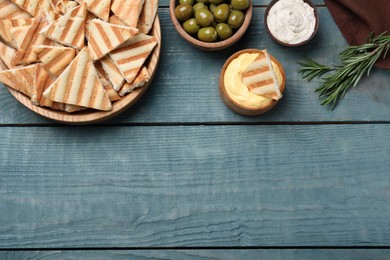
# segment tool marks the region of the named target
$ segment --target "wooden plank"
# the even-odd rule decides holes
[[[110,121],[110,123],[205,122],[276,122],[349,121],[390,121],[390,89],[388,85],[389,71],[374,71],[369,79],[365,79],[358,87],[349,91],[346,97],[338,107],[333,111],[323,107],[319,103],[315,88],[319,85],[319,81],[309,82],[302,80],[297,72],[299,68],[296,62],[302,60],[304,56],[312,57],[324,63],[335,63],[337,59],[337,54],[346,44],[326,8],[320,7],[320,28],[318,34],[309,45],[299,48],[289,48],[280,46],[272,41],[265,31],[263,24],[264,8],[255,8],[254,17],[249,30],[242,40],[232,47],[224,51],[211,53],[198,50],[191,46],[180,37],[173,28],[167,8],[160,9],[160,14],[162,26],[162,53],[161,60],[157,74],[150,88],[140,102],[120,116]],[[287,85],[284,97],[275,109],[263,116],[252,118],[243,117],[235,114],[224,105],[220,98],[218,91],[218,77],[223,64],[230,55],[239,50],[246,48],[266,48],[284,64],[287,77]],[[0,124],[19,124],[52,123],[31,112],[18,103],[4,88],[0,88]]]
[[[208,126],[120,127],[0,127],[0,154],[0,248],[114,247],[247,246],[390,246],[390,161],[383,158],[390,153],[390,124],[365,124],[361,125],[338,125]]]
[[[357,249],[353,250],[349,249],[336,250],[332,249],[311,249],[303,250],[295,249],[293,250],[133,250],[129,250],[79,251],[29,251],[25,252],[21,251],[16,252],[8,251],[0,252],[0,258],[10,260],[19,260],[42,259],[48,260],[53,259],[57,260],[66,259],[100,260],[101,259],[131,259],[135,260],[140,259],[177,259],[181,260],[192,259],[211,259],[230,260],[243,259],[252,260],[264,259],[283,260],[287,259],[312,260],[312,259],[325,260],[331,259],[336,260],[341,260],[346,259],[350,260],[373,259],[389,259],[390,255],[390,250],[370,249],[372,250],[362,249]]]

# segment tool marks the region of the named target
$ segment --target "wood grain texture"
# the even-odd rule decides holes
[[[337,54],[346,44],[325,6],[319,10],[320,18],[320,28],[315,38],[306,46],[293,49],[281,46],[273,42],[265,31],[263,23],[263,16],[265,8],[254,8],[253,18],[249,29],[243,38],[235,45],[221,52],[210,53],[199,50],[191,46],[176,33],[170,20],[168,8],[159,8],[162,30],[162,50],[159,68],[151,86],[139,102],[123,114],[107,123],[205,122],[276,122],[349,121],[390,121],[390,89],[388,81],[390,72],[377,70],[372,73],[370,78],[364,79],[358,87],[349,91],[346,97],[334,111],[325,108],[320,105],[315,88],[319,85],[319,81],[308,82],[300,78],[296,62],[307,56],[312,57],[324,63],[333,63],[337,61]],[[248,48],[265,48],[283,64],[287,78],[286,89],[284,97],[274,109],[261,117],[249,118],[237,115],[224,105],[219,95],[218,86],[218,78],[223,65],[227,58],[236,51]],[[51,123],[20,105],[5,88],[0,88],[0,124],[20,124]]]
[[[390,246],[390,161],[383,158],[390,153],[390,124],[361,125],[249,126],[83,127],[0,127],[0,224],[0,248],[118,247],[231,246]]]
[[[330,259],[335,260],[362,260],[366,259],[387,260],[390,258],[390,250],[369,250],[365,249],[349,250],[332,250],[326,249],[316,250],[310,249],[308,250],[130,250],[132,251],[120,250],[88,251],[38,251],[22,252],[0,251],[0,258],[10,260],[26,260],[37,259],[48,260],[52,259],[59,260],[63,259],[104,260],[108,259],[117,260],[125,259],[128,260],[153,260],[170,259],[185,260],[189,259],[212,260],[235,260],[239,259],[254,260],[262,259],[283,260],[288,259],[293,260],[297,259],[302,260],[326,260]]]

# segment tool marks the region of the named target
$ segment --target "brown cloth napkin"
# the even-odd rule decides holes
[[[359,45],[365,43],[369,34],[372,32],[377,35],[385,31],[390,35],[390,0],[324,0],[331,14],[349,45]],[[376,67],[390,70],[390,53],[388,53],[386,59],[380,58],[376,64]]]

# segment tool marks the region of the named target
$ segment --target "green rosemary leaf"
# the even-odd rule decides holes
[[[380,57],[385,58],[390,48],[390,36],[385,32],[377,36],[372,33],[367,37],[367,43],[361,45],[348,47],[340,53],[341,64],[336,66],[330,67],[319,63],[309,58],[305,58],[303,62],[297,62],[301,67],[299,71],[302,77],[303,78],[309,81],[316,77],[321,77],[322,81],[320,85],[316,90],[319,95],[322,105],[328,106],[332,109],[334,109],[340,99],[342,99],[350,88],[356,86],[364,75],[369,76],[372,69],[376,62]]]

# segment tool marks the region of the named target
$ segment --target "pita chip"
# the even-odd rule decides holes
[[[31,25],[25,25],[27,26],[22,26],[10,28],[9,32],[10,32],[12,38],[11,40],[11,44],[14,48],[19,49],[20,49],[23,42],[31,28]]]
[[[117,16],[113,15],[109,17],[109,23],[113,24],[126,26],[126,24],[120,20]]]
[[[89,31],[89,37],[88,35],[89,43],[88,49],[92,59],[96,60],[100,59],[110,52],[115,49],[126,41],[131,37],[138,33],[138,29],[134,28],[111,24],[98,19],[94,19],[90,22]]]
[[[145,0],[133,0],[129,1],[123,0],[112,0],[112,3],[111,8],[112,12],[128,26],[136,28],[137,26],[139,17],[142,11],[143,6]]]
[[[0,8],[1,10],[0,15],[0,19],[10,19],[25,18],[29,18],[32,16],[31,15],[23,10],[17,5],[8,0],[0,0]]]
[[[142,87],[145,83],[149,81],[150,77],[150,76],[146,67],[144,66],[143,66],[135,79],[132,83],[128,83],[126,82],[122,87],[119,92],[119,95],[123,97],[125,95],[132,92],[137,88]]]
[[[22,18],[18,19],[6,19],[0,20],[0,38],[1,38],[6,42],[16,48],[16,47],[13,43],[13,39],[11,31],[14,28],[30,25],[32,24],[34,19],[32,18]]]
[[[55,11],[60,14],[65,14],[67,13],[74,8],[78,6],[78,3],[74,1],[66,0],[51,0],[52,6]]]
[[[128,83],[132,83],[144,63],[154,48],[157,44],[157,40],[155,37],[143,34],[139,34],[133,37],[132,37],[123,45],[119,48],[111,52],[110,56],[117,66],[121,73]]]
[[[42,11],[48,11],[52,10],[51,3],[50,5],[50,0],[9,0],[12,2],[17,5],[22,9],[27,12],[31,15],[35,17]]]
[[[139,33],[148,34],[154,23],[155,18],[156,18],[158,6],[158,0],[145,0],[143,9],[141,13],[138,21],[137,28],[139,29]]]
[[[119,96],[118,92],[114,90],[113,86],[112,86],[107,77],[107,75],[99,64],[97,67],[95,63],[95,67],[98,73],[98,76],[111,102],[117,101],[117,100],[121,99],[121,96]]]
[[[15,90],[24,94],[30,97],[33,95],[33,90],[35,82],[36,68],[37,65],[31,65],[26,67],[14,68],[9,70],[5,70],[0,72],[0,82],[1,82]]]
[[[93,108],[98,110],[111,111],[112,106],[108,96],[99,78],[96,70],[86,48],[84,48],[52,85],[50,92],[49,99],[57,102],[84,107]],[[48,90],[43,94],[46,95]]]
[[[86,9],[86,4],[84,3],[73,9],[69,12],[62,16],[58,19],[52,22],[40,31],[47,37],[51,39],[67,46],[75,48],[81,50],[84,46],[85,23],[87,10]]]
[[[88,11],[89,11],[98,17],[103,20],[108,21],[110,12],[111,0],[76,0],[81,3],[85,2],[87,5],[87,7]]]
[[[242,73],[242,79],[244,84],[248,87],[249,91],[255,94],[278,100],[282,97],[278,83],[275,76],[269,54],[265,49],[256,58]]]
[[[40,62],[36,54],[33,50],[34,45],[53,45],[57,44],[40,33],[43,27],[47,26],[48,22],[49,16],[42,15],[35,18],[33,23],[28,31],[25,36],[22,42],[17,44],[19,47],[15,55],[13,62],[15,66],[22,65],[28,65],[34,62]]]
[[[60,75],[76,56],[76,50],[70,47],[66,47],[48,46],[40,45],[42,46],[34,46],[33,48],[38,57],[45,69],[51,73],[56,79]]]
[[[12,68],[16,67],[13,65],[13,60],[16,53],[16,51],[15,49],[8,46],[0,41],[0,57],[1,59],[5,64],[8,68]]]
[[[111,83],[114,89],[117,91],[121,88],[125,81],[125,80],[121,73],[114,62],[109,55],[108,55],[103,58],[99,60],[100,61],[96,63],[99,64],[107,76],[108,79]]]

